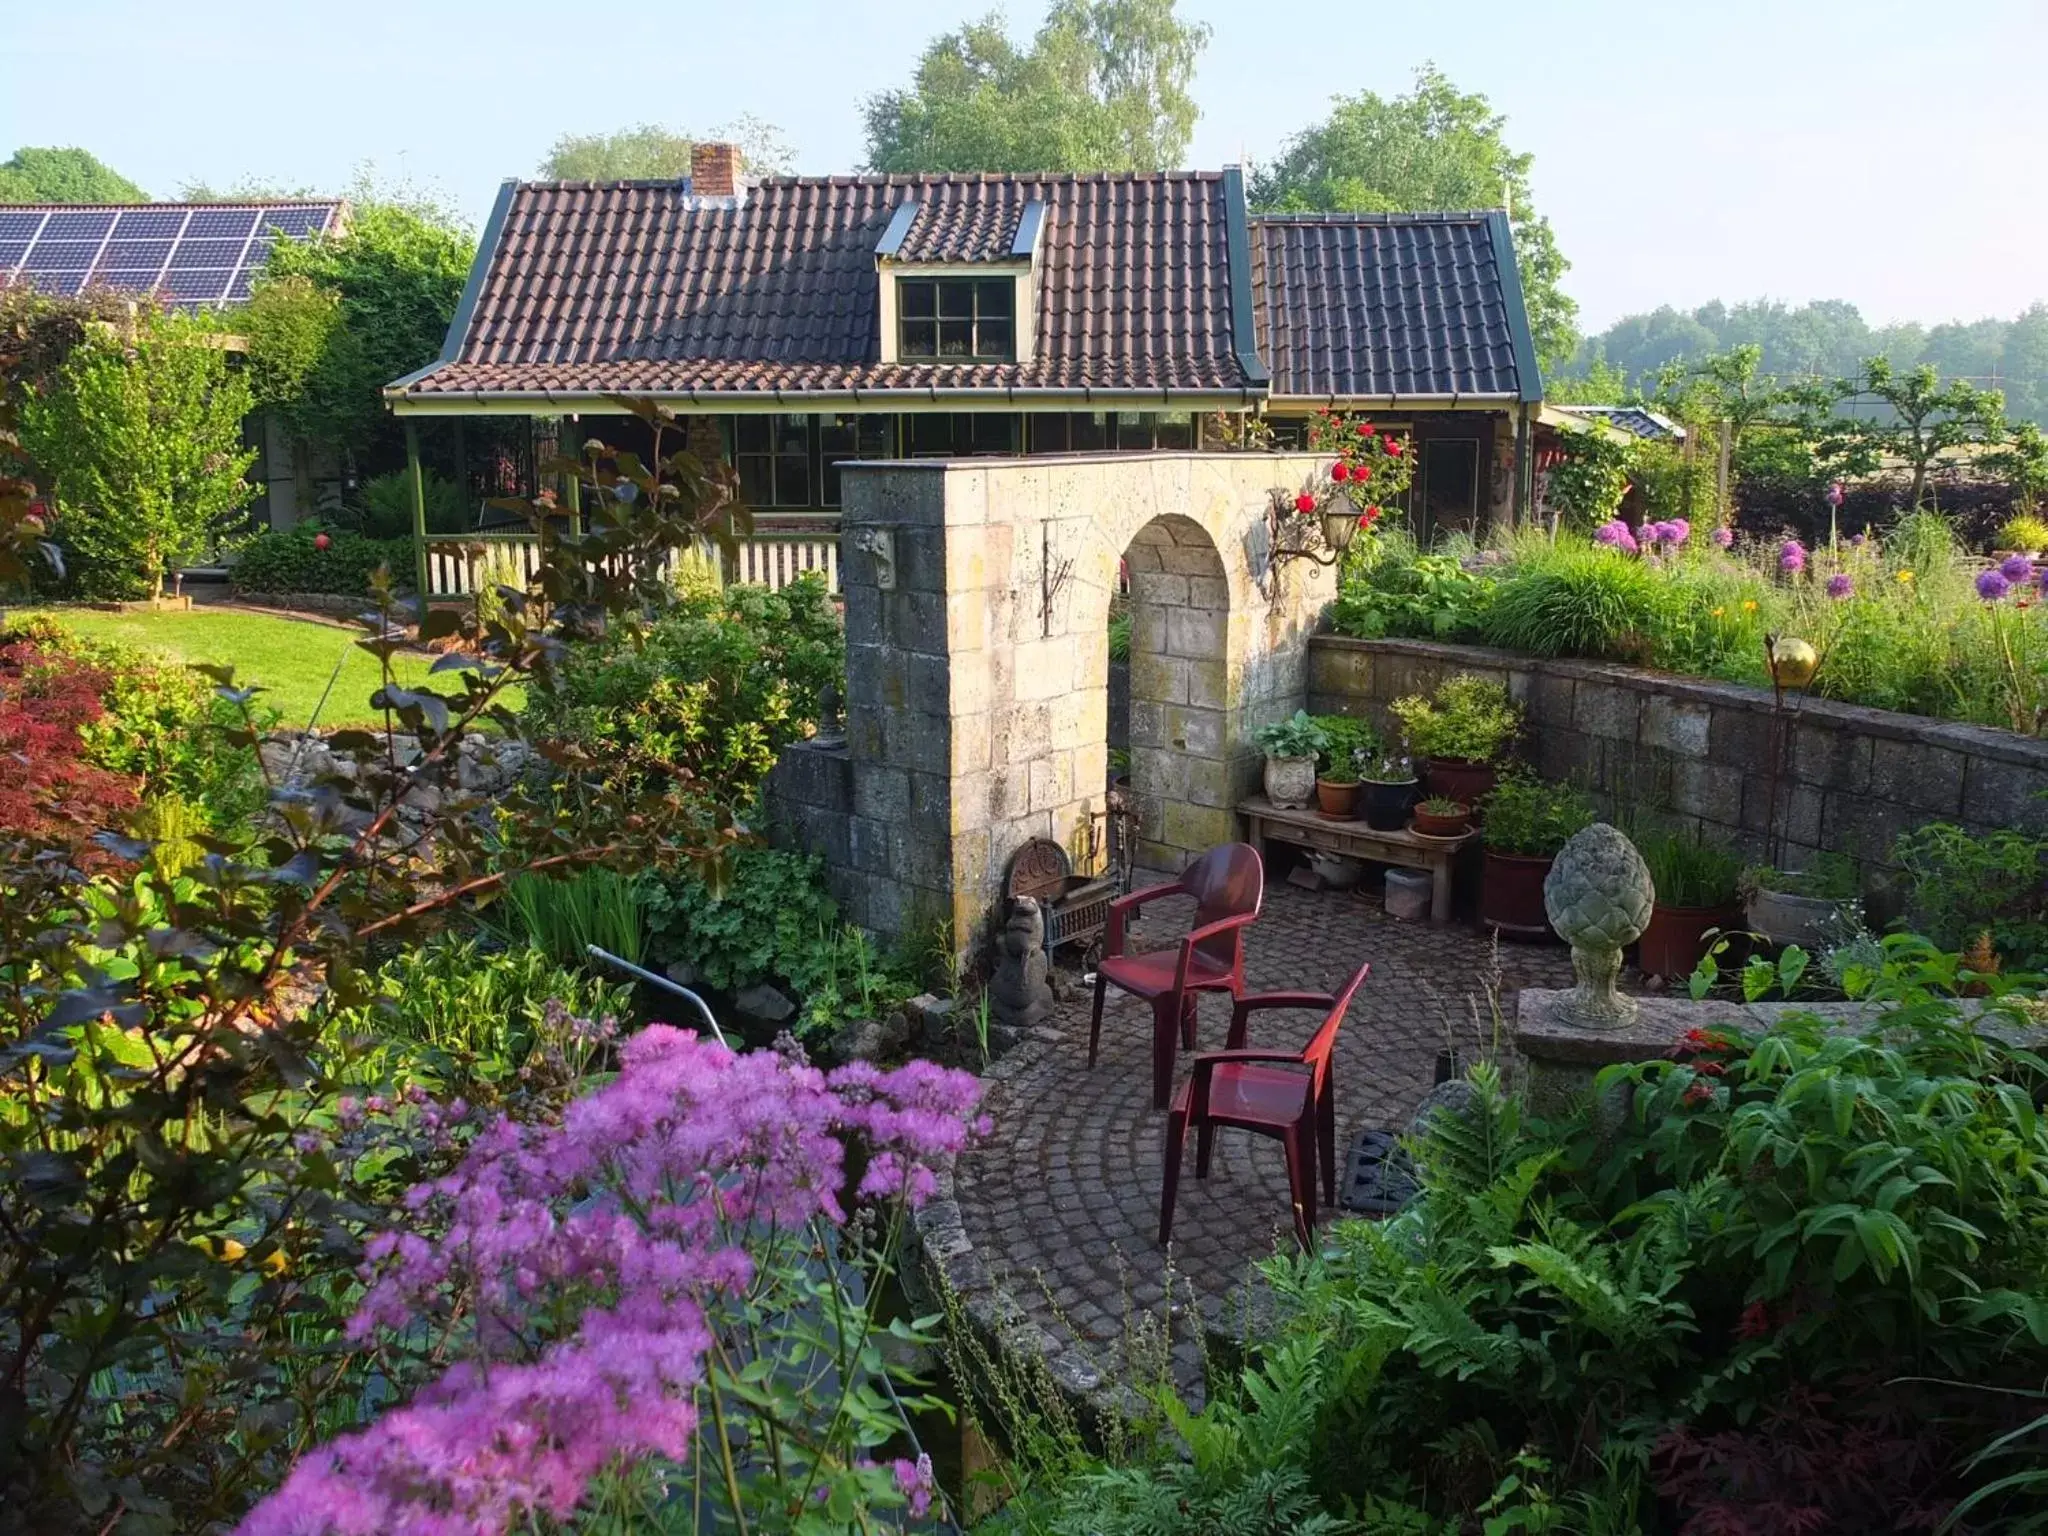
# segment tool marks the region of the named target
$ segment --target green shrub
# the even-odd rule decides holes
[[[1614,516],[1629,485],[1633,454],[1631,446],[1610,439],[1604,432],[1591,431],[1562,433],[1559,459],[1549,473],[1544,498],[1545,505],[1581,531],[1588,530]]]
[[[411,538],[379,540],[352,531],[327,529],[306,522],[288,530],[267,530],[243,548],[230,571],[231,583],[237,592],[268,594],[313,593],[355,597],[369,594],[371,577],[380,566],[388,568],[396,585],[409,591],[416,566]],[[324,532],[330,545],[322,550],[315,541]]]
[[[2035,554],[2048,551],[2048,521],[2035,514],[2022,514],[2008,520],[2001,528],[1998,535],[1999,548]]]
[[[1484,624],[1488,643],[1530,655],[1583,657],[1645,664],[1652,663],[1671,599],[1670,581],[1659,569],[1640,558],[1601,546],[1565,541],[1542,555],[1526,555],[1500,583]]]
[[[643,631],[620,631],[571,651],[548,687],[530,691],[526,710],[536,734],[561,736],[589,751],[618,782],[653,780],[710,794],[729,807],[750,806],[783,747],[803,736],[816,717],[820,689],[843,680],[844,646],[836,611],[821,578],[807,575],[774,593],[752,586],[687,592]]]
[[[1391,533],[1353,546],[1367,553],[1346,565],[1339,594],[1328,612],[1332,632],[1357,638],[1408,637],[1454,642],[1478,638],[1497,584],[1489,573],[1471,571],[1454,555],[1421,552],[1405,534]]]
[[[1499,853],[1535,857],[1554,856],[1573,835],[1593,823],[1598,812],[1587,793],[1570,785],[1548,782],[1525,773],[1504,775],[1492,793],[1485,798],[1484,845]]]
[[[1960,952],[1987,932],[2006,967],[2032,971],[2048,968],[2048,840],[2005,829],[1974,835],[1953,824],[1933,823],[1902,835],[1894,844],[1892,857],[1909,878],[1908,913],[1914,927],[1944,949]]]
[[[1484,762],[1495,760],[1509,745],[1521,727],[1521,713],[1504,686],[1466,673],[1447,679],[1429,699],[1418,695],[1399,698],[1389,708],[1403,727],[1409,751],[1423,757]]]
[[[1330,746],[1329,740],[1315,719],[1304,710],[1298,710],[1292,716],[1263,724],[1253,732],[1254,743],[1268,756],[1281,758],[1320,757]]]
[[[410,540],[414,531],[409,471],[401,470],[365,479],[357,489],[355,514],[359,533],[373,540]],[[428,534],[461,534],[474,530],[477,510],[457,484],[430,471],[422,471],[422,497]]]

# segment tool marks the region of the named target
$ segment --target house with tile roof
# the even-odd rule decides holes
[[[1510,521],[1528,504],[1530,448],[1543,396],[1505,214],[1260,215],[1248,210],[1241,170],[1139,174],[942,174],[747,178],[731,145],[698,144],[690,177],[679,181],[505,183],[440,358],[386,388],[390,405],[416,434],[426,419],[514,413],[628,444],[636,427],[621,401],[650,398],[691,419],[697,445],[733,462],[761,529],[829,530],[839,502],[839,464],[856,459],[1058,454],[1233,446],[1262,418],[1281,442],[1299,442],[1309,415],[1324,408],[1364,411],[1411,439],[1419,468],[1408,511],[1424,535]]]

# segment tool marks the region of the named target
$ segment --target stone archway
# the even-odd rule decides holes
[[[1331,571],[1302,561],[1270,565],[1269,508],[1291,500],[1316,471],[1312,456],[1191,453],[845,465],[841,573],[848,645],[847,740],[843,749],[809,747],[787,754],[772,789],[779,818],[795,837],[825,855],[835,893],[856,923],[887,934],[921,933],[943,920],[961,952],[975,946],[1011,854],[1033,836],[1056,839],[1080,862],[1105,800],[1108,661],[1104,636],[1118,561],[1132,551],[1134,584],[1151,577],[1133,623],[1134,786],[1147,798],[1139,862],[1174,869],[1190,852],[1236,835],[1235,803],[1257,782],[1259,755],[1248,738],[1259,723],[1293,712],[1306,698],[1306,642],[1335,587]],[[1141,699],[1147,735],[1142,769],[1137,750]]]

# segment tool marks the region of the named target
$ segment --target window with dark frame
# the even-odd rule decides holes
[[[812,418],[806,414],[739,415],[733,418],[733,458],[744,500],[755,509],[814,507],[812,467]]]
[[[1015,281],[1008,276],[990,279],[959,277],[897,279],[898,359],[966,363],[1015,361]]]
[[[842,502],[840,464],[847,461],[888,459],[895,456],[893,418],[883,415],[832,414],[819,417],[821,506],[838,507]]]

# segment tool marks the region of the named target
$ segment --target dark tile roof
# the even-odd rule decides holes
[[[1254,215],[1251,222],[1255,324],[1259,354],[1271,371],[1273,397],[1382,399],[1416,396],[1522,396],[1525,385],[1535,386],[1517,278],[1497,260],[1503,215],[1483,213]]]
[[[1164,390],[1237,394],[1247,386],[1232,334],[1224,179],[1211,173],[1150,175],[833,177],[764,179],[739,200],[695,198],[677,182],[510,184],[493,219],[451,357],[401,383],[405,394],[584,392],[652,393],[971,389]],[[875,248],[898,205],[916,200],[922,211],[905,240],[926,261],[1006,248],[1025,203],[1045,202],[1036,303],[1039,320],[1033,361],[1007,365],[880,365]]]
[[[1011,260],[1013,242],[1026,207],[1034,195],[1018,182],[936,182],[917,196],[918,212],[896,256],[904,262],[978,262]]]

